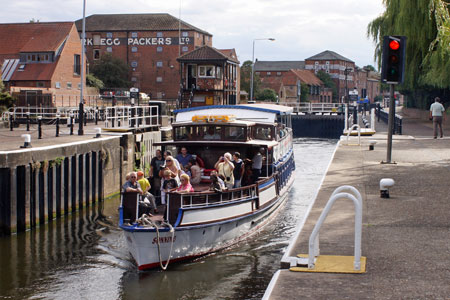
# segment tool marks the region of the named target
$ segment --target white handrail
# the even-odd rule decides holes
[[[353,129],[353,128],[357,127],[358,131],[358,145],[361,145],[361,129],[359,125],[358,124],[354,124],[347,132],[347,145],[349,145],[349,138],[350,134]]]
[[[357,189],[351,186],[341,186],[335,190],[332,194],[320,216],[310,236],[309,241],[308,266],[309,269],[314,269],[315,265],[314,258],[319,255],[319,232],[322,225],[335,201],[339,199],[347,199],[352,200],[355,206],[355,232],[354,261],[354,270],[360,270],[361,266],[361,247],[362,225],[362,199],[361,195]],[[342,192],[344,191],[350,191],[348,192]]]

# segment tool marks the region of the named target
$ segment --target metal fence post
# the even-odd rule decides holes
[[[38,116],[38,139],[42,139],[42,116]]]
[[[60,115],[58,114],[56,114],[56,135],[54,136],[59,137],[60,121]]]

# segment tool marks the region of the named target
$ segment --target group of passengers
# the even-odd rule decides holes
[[[161,152],[161,150],[156,150],[156,155],[152,160],[149,174],[152,185],[144,175],[144,171],[132,172],[127,174],[126,181],[122,188],[123,192],[137,192],[142,195],[143,203],[158,212],[154,194],[160,196],[161,204],[166,204],[166,196],[168,192],[189,193],[194,191],[192,184],[197,185],[202,181],[202,169],[199,165],[199,161],[204,166],[203,161],[197,156],[189,154],[186,147],[182,147],[179,154],[174,158],[170,151]],[[263,158],[262,153],[262,149],[258,149],[254,154],[252,160],[246,159],[245,163],[241,158],[239,151],[232,154],[228,152],[219,158],[210,174],[209,178],[211,183],[209,189],[211,191],[221,192],[228,189],[237,188],[255,183],[261,175],[261,171]]]

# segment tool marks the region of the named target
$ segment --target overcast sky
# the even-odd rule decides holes
[[[360,67],[370,64],[375,66],[373,59],[374,43],[366,36],[367,24],[385,10],[381,0],[222,0],[86,0],[86,17],[93,14],[146,13],[168,13],[176,17],[180,16],[180,6],[182,20],[210,33],[213,35],[213,46],[220,49],[235,48],[241,63],[252,58],[252,50],[253,40],[259,38],[276,38],[275,42],[265,41],[255,41],[255,58],[262,60],[302,60],[326,50],[332,50],[354,61]],[[0,23],[27,22],[32,19],[43,21],[72,21],[82,18],[83,0],[0,0],[1,14]]]

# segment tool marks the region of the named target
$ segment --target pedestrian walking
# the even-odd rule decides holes
[[[445,118],[445,110],[444,106],[440,103],[440,98],[436,97],[434,102],[430,107],[430,117],[433,121],[434,135],[434,139],[438,138],[437,137],[437,129],[439,126],[440,136],[442,138],[443,138],[443,134],[442,123]]]

